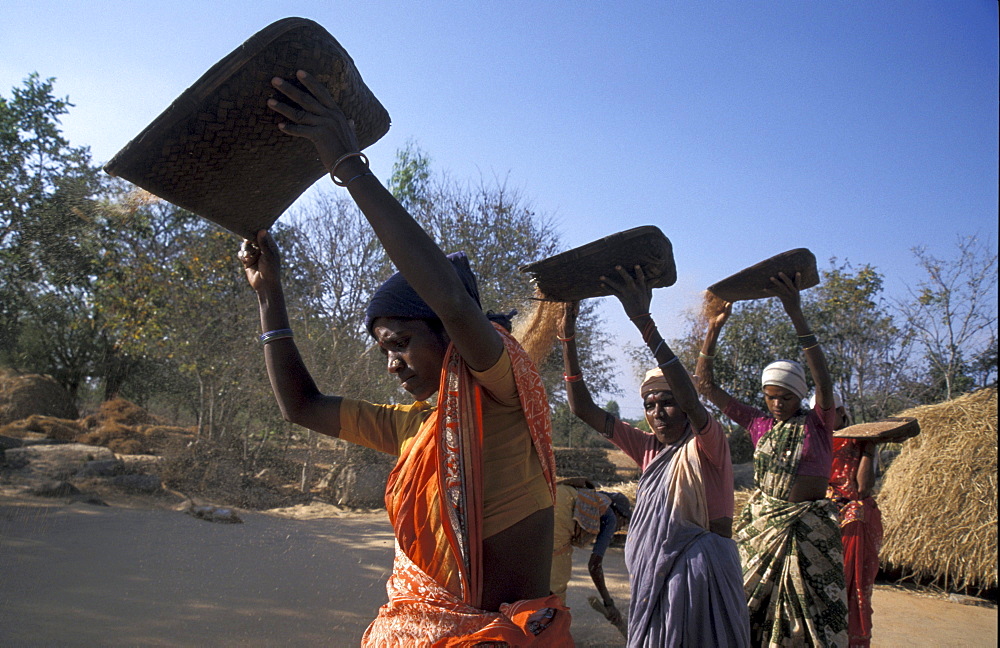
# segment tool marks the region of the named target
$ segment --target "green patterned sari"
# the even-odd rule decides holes
[[[743,509],[737,522],[736,537],[743,569],[744,588],[750,612],[752,639],[756,646],[848,646],[847,609],[842,547],[836,506],[829,499],[792,503],[788,499],[801,457],[805,428],[806,415],[799,415],[783,423],[778,422],[759,440],[754,456],[756,490]]]

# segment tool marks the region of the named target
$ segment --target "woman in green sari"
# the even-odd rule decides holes
[[[797,275],[794,280],[781,274],[772,280],[773,292],[781,301],[794,326],[816,388],[816,409],[804,409],[802,401],[808,391],[804,367],[796,361],[780,360],[765,367],[761,383],[768,414],[738,401],[714,382],[712,366],[721,329],[731,313],[731,304],[726,304],[709,319],[707,335],[699,355],[697,372],[700,392],[748,432],[755,446],[754,461],[755,490],[737,520],[735,532],[742,564],[744,588],[749,606],[752,638],[757,646],[848,646],[846,596],[837,506],[825,496],[832,466],[832,436],[835,413],[832,385],[824,356],[816,337],[811,333],[801,309]]]

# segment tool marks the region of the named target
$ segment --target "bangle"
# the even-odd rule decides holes
[[[662,370],[680,361],[679,359],[675,354],[672,358],[658,365],[658,367]]]
[[[634,321],[643,317],[650,317],[651,313],[648,312],[646,313],[630,317],[628,318],[632,321]]]
[[[806,351],[820,347],[819,346],[818,341],[817,343],[807,347],[803,347],[801,350]]]
[[[563,377],[565,382],[578,382],[582,380],[582,372],[574,375],[569,375],[564,372]]]
[[[656,326],[654,321],[650,319],[641,331],[641,335],[644,343],[648,344],[650,339],[652,338],[652,334],[656,331]]]
[[[813,334],[811,331],[810,333],[798,335],[797,337],[800,339],[807,338],[813,335]]]
[[[347,183],[339,181],[335,174],[339,165],[347,159],[354,157],[359,157],[365,165],[366,168],[370,168],[369,161],[365,155],[359,151],[360,152],[351,152],[343,155],[335,161],[330,170],[331,175],[335,184],[339,186],[346,186]]]
[[[716,355],[712,355],[706,354],[700,351],[699,352],[699,356],[703,358],[710,359],[715,359]]]
[[[568,337],[564,338],[557,335],[556,338],[559,342],[567,343],[574,340],[576,336],[576,334],[574,333]]]
[[[259,340],[263,345],[279,339],[293,338],[293,333],[291,329],[287,328],[283,329],[279,329],[268,331],[259,336]]]
[[[661,337],[659,344],[653,349],[653,353],[654,359],[657,354],[662,346],[665,344],[665,340]]]
[[[818,343],[818,340],[814,334],[810,334],[803,336],[798,336],[799,342],[803,349],[815,347]]]
[[[356,180],[362,177],[367,176],[374,176],[374,173],[370,171],[366,171],[355,176],[343,184],[344,188],[349,188],[350,184]]]

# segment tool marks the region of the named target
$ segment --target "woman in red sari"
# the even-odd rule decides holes
[[[870,646],[872,627],[872,595],[874,582],[879,568],[879,553],[884,535],[880,510],[872,493],[875,483],[875,457],[877,443],[863,439],[843,438],[834,437],[832,473],[827,496],[839,506],[846,586],[848,595],[848,627],[850,648]],[[847,411],[839,395],[834,394],[837,416],[835,428],[839,430],[849,424]]]
[[[553,529],[554,467],[545,390],[531,360],[504,328],[493,323],[481,309],[476,281],[463,254],[447,257],[369,170],[352,128],[324,85],[301,70],[296,77],[305,89],[275,77],[271,84],[291,102],[270,99],[268,106],[286,120],[278,126],[284,134],[310,140],[335,183],[348,189],[399,272],[381,286],[366,310],[366,327],[387,359],[387,369],[418,402],[411,405],[381,405],[319,393],[294,344],[281,286],[279,256],[273,240],[264,230],[240,254],[248,280],[258,297],[266,363],[273,391],[285,418],[304,427],[400,456],[386,488],[386,506],[396,537],[395,567],[387,585],[389,599],[362,639],[365,646],[470,646],[482,643],[516,646],[571,646],[568,610],[548,591]],[[427,402],[438,393],[437,405]]]

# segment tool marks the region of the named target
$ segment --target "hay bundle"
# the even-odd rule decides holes
[[[145,436],[136,427],[125,425],[115,422],[105,422],[92,431],[80,435],[77,440],[81,443],[105,447],[117,454],[145,454],[150,450]]]
[[[900,414],[919,419],[921,434],[903,444],[902,451],[889,468],[878,500],[884,516],[885,536],[881,555],[882,565],[889,565],[918,580],[930,580],[948,588],[982,590],[997,587],[997,390],[991,387],[941,404],[917,407]]]
[[[23,438],[30,433],[41,435],[45,438],[63,442],[75,441],[78,436],[84,432],[83,426],[74,420],[38,415],[33,415],[24,419],[0,426],[0,436],[5,436],[17,438]]]
[[[162,422],[143,408],[125,399],[119,398],[102,402],[97,412],[84,419],[85,427],[94,428],[106,424],[113,423],[126,426],[157,425]]]

